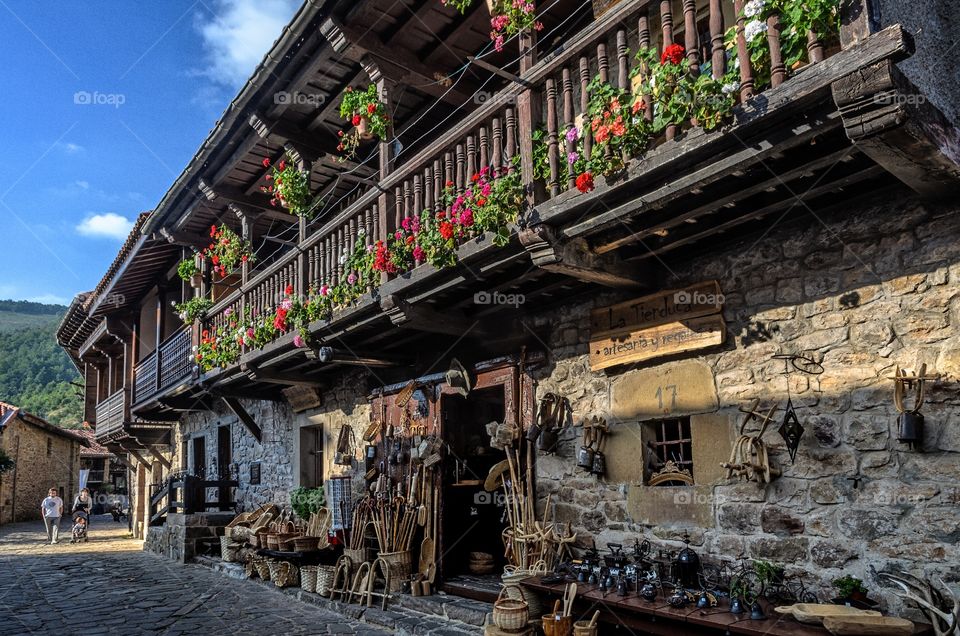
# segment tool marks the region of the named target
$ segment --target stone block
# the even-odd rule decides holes
[[[636,422],[621,422],[610,422],[610,434],[606,441],[605,453],[607,468],[606,479],[608,483],[621,484],[638,484],[642,482],[644,477],[644,463],[645,447],[642,437],[640,424]]]
[[[756,558],[768,560],[779,563],[794,563],[806,561],[808,557],[809,538],[801,537],[778,538],[770,537],[761,537],[754,539],[751,543],[751,554]]]
[[[852,560],[857,559],[859,555],[851,549],[835,541],[820,541],[812,545],[810,549],[810,554],[812,562],[816,565],[823,568],[842,568],[847,563]]]
[[[763,532],[780,536],[787,536],[804,534],[805,525],[803,520],[789,511],[783,508],[772,506],[763,507],[761,514],[761,527]]]
[[[749,503],[727,503],[720,506],[717,513],[717,521],[719,529],[740,534],[750,534],[759,530],[761,505]]]
[[[635,523],[651,526],[671,526],[708,528],[714,526],[714,499],[711,487],[701,486],[655,487],[633,486],[628,489],[627,510],[630,517]]]
[[[612,415],[621,420],[632,421],[654,419],[714,411],[718,408],[718,398],[712,370],[706,363],[699,360],[688,360],[660,365],[656,367],[627,372],[612,383]]]
[[[879,509],[875,508],[842,508],[837,515],[837,523],[841,534],[852,540],[869,541],[883,537],[889,539],[896,534],[902,512],[894,508]]]
[[[732,448],[732,432],[730,416],[722,414],[700,414],[690,416],[694,480],[697,485],[713,485],[724,479],[726,471],[722,468],[721,463],[728,461]]]

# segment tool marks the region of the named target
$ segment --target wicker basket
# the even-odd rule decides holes
[[[308,552],[317,550],[320,539],[313,537],[302,536],[294,539],[293,542],[293,547],[296,552]]]
[[[244,564],[244,570],[246,578],[253,578],[259,575],[255,567],[255,562],[251,560]]]
[[[521,600],[521,594],[518,587],[521,581],[532,576],[545,574],[546,570],[541,560],[530,569],[522,569],[509,565],[504,568],[504,573],[501,578],[503,585],[508,588],[508,597]],[[526,600],[528,604],[528,611],[530,616],[537,617],[547,613],[550,609],[542,595],[528,588],[524,588],[522,600]]]
[[[300,587],[304,590],[310,592],[317,592],[318,566],[302,566],[300,569]]]
[[[364,549],[344,549],[343,556],[349,557],[354,566],[356,566],[368,560],[367,557],[367,551]]]
[[[379,558],[387,562],[390,572],[390,592],[401,592],[404,582],[409,578],[412,572],[412,553],[408,551],[400,552],[380,553]]]
[[[529,621],[529,608],[521,589],[516,586],[504,586],[494,604],[492,617],[494,624],[502,630],[511,631],[517,631],[526,628]],[[515,599],[508,596],[508,587],[514,587],[519,591],[520,599]]]
[[[254,563],[257,572],[261,579],[265,581],[271,581],[271,575],[268,561],[265,559],[257,559]]]
[[[238,550],[241,547],[229,537],[225,536],[220,536],[221,554],[221,559],[225,562],[234,562]]]
[[[322,566],[317,566],[317,571],[316,592],[321,595],[324,596],[328,595],[337,569],[333,566],[320,565]]]
[[[276,536],[277,550],[282,551],[292,551],[293,549],[294,540],[303,536],[299,533],[278,533]]]
[[[290,563],[285,561],[269,561],[268,565],[270,572],[270,578],[278,588],[288,587],[293,586],[298,584],[298,571],[297,567]]]

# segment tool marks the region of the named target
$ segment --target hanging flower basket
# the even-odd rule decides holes
[[[191,287],[199,289],[202,286],[203,278],[202,274],[198,272],[198,273],[191,275],[189,282]]]
[[[385,105],[380,100],[376,85],[370,83],[365,90],[355,90],[351,87],[347,88],[342,97],[338,114],[354,128],[345,134],[343,130],[337,132],[340,139],[337,150],[341,153],[341,161],[354,156],[361,141],[371,140],[375,137],[385,141],[389,132],[390,121]]]
[[[359,124],[355,127],[357,132],[361,138],[365,140],[369,140],[373,138],[373,135],[370,131],[370,123],[368,118],[364,116],[360,116]]]

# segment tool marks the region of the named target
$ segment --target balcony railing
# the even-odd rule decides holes
[[[125,416],[125,395],[123,390],[120,390],[105,399],[98,404],[96,411],[97,415],[96,428],[97,439],[102,439],[106,438],[113,434],[122,430]]]
[[[534,130],[545,130],[546,174],[534,195],[541,210],[550,209],[545,203],[561,204],[575,195],[573,170],[565,176],[562,169],[575,142],[565,133],[577,126],[583,139],[580,151],[589,156],[592,141],[588,113],[591,80],[596,77],[630,94],[635,88],[631,79],[632,51],[644,46],[662,49],[675,41],[675,24],[691,67],[722,78],[729,69],[739,69],[739,97],[744,103],[766,90],[790,81],[780,48],[779,22],[776,16],[768,17],[760,46],[766,47],[770,66],[761,83],[751,65],[751,55],[760,41],[746,42],[741,0],[724,16],[724,4],[715,0],[684,1],[681,14],[672,15],[672,2],[621,2],[558,49],[521,74],[522,82],[511,83],[413,157],[404,157],[397,168],[311,234],[295,249],[260,272],[212,308],[204,327],[213,331],[229,322],[226,310],[238,316],[243,309],[260,316],[283,300],[285,287],[292,285],[298,295],[323,284],[335,285],[347,274],[339,256],[351,252],[358,240],[387,242],[404,218],[443,208],[443,188],[451,182],[459,193],[470,187],[470,176],[487,166],[494,169],[520,164],[525,185],[534,182]],[[824,44],[812,34],[808,35],[806,64],[817,65],[828,55]],[[664,139],[672,139],[696,123],[686,122],[666,128],[648,147],[656,148]],[[725,32],[736,25],[735,47],[725,47]],[[653,121],[652,102],[647,98],[641,116]],[[629,168],[631,160],[642,157],[625,157]]]
[[[190,329],[186,328],[174,334],[161,344],[158,350],[153,352],[138,363],[135,368],[135,389],[134,404],[140,403],[161,391],[175,385],[179,381],[189,376],[191,371],[191,352],[192,342]]]

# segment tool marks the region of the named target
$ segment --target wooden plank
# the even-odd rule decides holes
[[[292,386],[283,389],[282,392],[290,405],[293,412],[298,413],[321,406],[323,402],[321,393],[316,387],[296,386]]]
[[[680,289],[662,291],[607,307],[595,309],[591,313],[591,340],[620,336],[635,331],[658,325],[695,318],[715,313],[721,311],[722,297],[718,281],[710,280]]]
[[[711,347],[723,344],[726,332],[724,320],[719,313],[698,318],[687,319],[638,330],[632,331],[627,335],[611,338],[591,339],[589,359],[591,370],[596,371],[623,364],[639,362]]]

